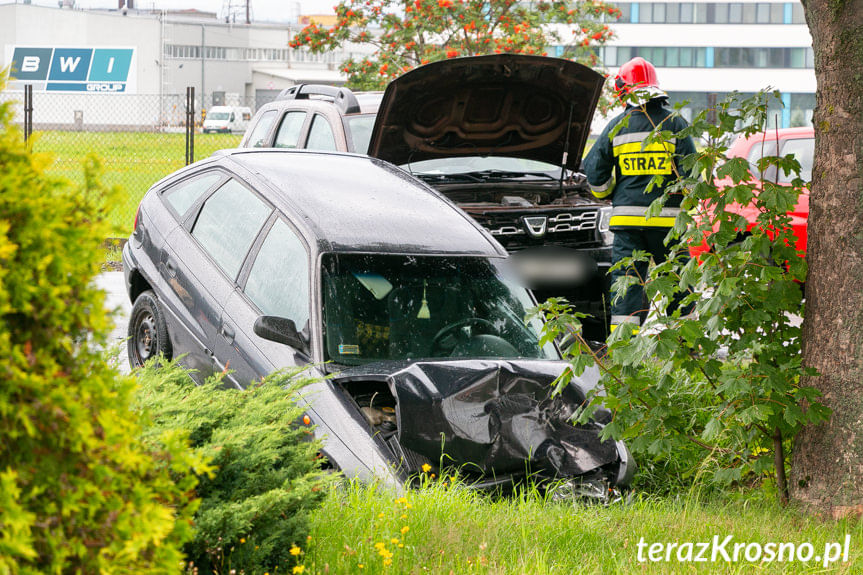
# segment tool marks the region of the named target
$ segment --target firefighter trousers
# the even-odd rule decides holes
[[[611,260],[615,263],[630,256],[637,250],[645,251],[651,254],[654,262],[659,264],[665,261],[674,244],[665,245],[664,240],[669,230],[668,228],[637,228],[627,229],[615,228]],[[648,262],[637,262],[631,267],[614,270],[611,279],[612,289],[616,280],[621,276],[630,275],[640,278],[638,283],[629,286],[623,297],[613,303],[611,311],[611,329],[626,322],[640,326],[647,315],[648,305],[641,282],[647,278]],[[685,294],[677,293],[674,299],[669,305],[667,313],[671,314],[676,310]],[[689,310],[683,310],[686,314]]]

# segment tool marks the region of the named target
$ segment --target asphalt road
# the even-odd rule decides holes
[[[126,294],[123,276],[123,272],[105,272],[96,277],[96,285],[107,293],[106,304],[108,309],[113,316],[114,322],[114,328],[110,335],[110,343],[122,343],[126,337],[128,317],[131,310],[131,305]],[[129,371],[125,342],[123,343],[117,356],[118,364],[123,372]]]

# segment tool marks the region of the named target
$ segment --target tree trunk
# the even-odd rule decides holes
[[[791,471],[792,496],[814,511],[835,517],[863,514],[863,0],[803,0],[806,16],[813,40],[817,86],[817,105],[814,118],[816,140],[808,228],[808,253],[809,275],[806,286],[806,311],[803,327],[803,355],[805,365],[816,369],[820,375],[804,381],[823,392],[822,402],[834,410],[828,423],[805,428],[796,438]]]

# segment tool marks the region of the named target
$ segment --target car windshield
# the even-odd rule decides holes
[[[409,163],[401,167],[415,175],[444,176],[458,174],[466,174],[490,172],[499,174],[508,173],[549,176],[558,177],[561,167],[538,161],[518,158],[491,156],[467,156],[426,160]]]
[[[422,358],[527,358],[558,359],[557,352],[551,343],[541,348],[539,341],[541,325],[538,320],[525,323],[526,310],[534,305],[527,290],[509,281],[504,273],[503,260],[475,257],[462,257],[350,254],[326,254],[323,259],[323,306],[325,359],[343,365],[356,365],[385,360],[410,360]]]
[[[349,135],[349,144],[352,146],[350,151],[364,154],[367,152],[375,120],[375,114],[364,114],[360,115],[345,116],[344,119],[346,130]]]
[[[211,112],[207,117],[207,119],[214,120],[229,120],[230,112]]]

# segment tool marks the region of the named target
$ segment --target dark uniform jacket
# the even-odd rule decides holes
[[[610,121],[589,152],[583,163],[583,167],[593,194],[598,198],[611,197],[613,207],[610,226],[614,228],[632,227],[637,228],[672,227],[682,200],[682,196],[670,196],[659,216],[646,219],[646,209],[655,200],[662,195],[665,185],[682,174],[679,159],[696,151],[691,138],[673,139],[667,142],[644,143],[655,127],[661,125],[661,129],[676,133],[688,126],[684,119],[671,116],[671,110],[665,106],[666,97],[651,99],[643,108],[628,105],[624,112]],[[663,186],[653,186],[649,194],[644,192],[655,175],[664,176]],[[624,117],[629,117],[628,123],[622,127],[610,138],[611,133]]]

